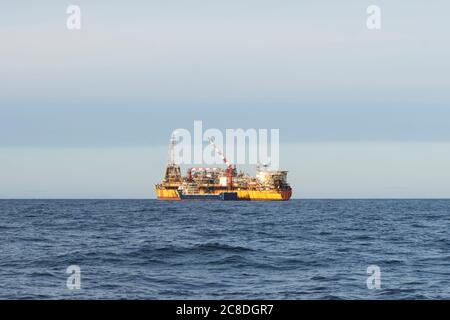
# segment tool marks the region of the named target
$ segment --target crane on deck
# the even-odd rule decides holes
[[[208,141],[218,155],[220,156],[227,167],[226,171],[227,183],[227,187],[230,192],[233,188],[233,173],[234,175],[235,168],[226,158],[224,154],[220,148],[214,143],[214,139],[212,137],[208,137]]]

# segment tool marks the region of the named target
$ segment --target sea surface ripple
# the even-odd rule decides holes
[[[288,202],[168,202],[153,200],[0,200],[0,299],[450,299],[450,200],[292,200]],[[67,276],[66,267],[77,264],[81,269],[81,290],[69,290],[66,285]],[[379,266],[381,273],[381,289],[368,289],[366,282],[368,277],[367,268],[370,264]]]

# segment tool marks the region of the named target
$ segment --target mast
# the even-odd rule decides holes
[[[174,132],[171,136],[169,147],[168,156],[168,165],[171,166],[175,165],[175,147],[177,143],[176,138]]]
[[[177,141],[174,132],[171,137],[169,145],[168,158],[168,163],[166,169],[164,180],[165,183],[172,184],[180,184],[182,181],[180,167],[176,162],[175,151],[175,147],[177,143]]]

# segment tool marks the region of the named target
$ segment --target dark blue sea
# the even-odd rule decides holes
[[[0,200],[0,299],[450,299],[450,200],[294,200],[286,202],[165,202],[154,200]],[[68,289],[66,268],[76,264],[80,269],[80,289]],[[371,265],[378,267],[379,289],[367,285],[368,274],[367,268]]]

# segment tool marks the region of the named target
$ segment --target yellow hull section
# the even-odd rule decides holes
[[[238,199],[242,200],[259,201],[278,201],[289,200],[291,196],[291,191],[265,190],[236,190],[238,197]]]
[[[155,188],[155,192],[158,199],[163,200],[180,200],[179,196],[177,192],[177,189],[169,189]]]
[[[291,190],[284,190],[280,191],[276,190],[232,190],[237,193],[238,200],[257,201],[285,201],[290,199],[292,192]],[[177,189],[155,188],[155,192],[158,199],[163,200],[180,200]],[[228,189],[216,189],[213,194],[218,194],[222,192],[226,192]]]

